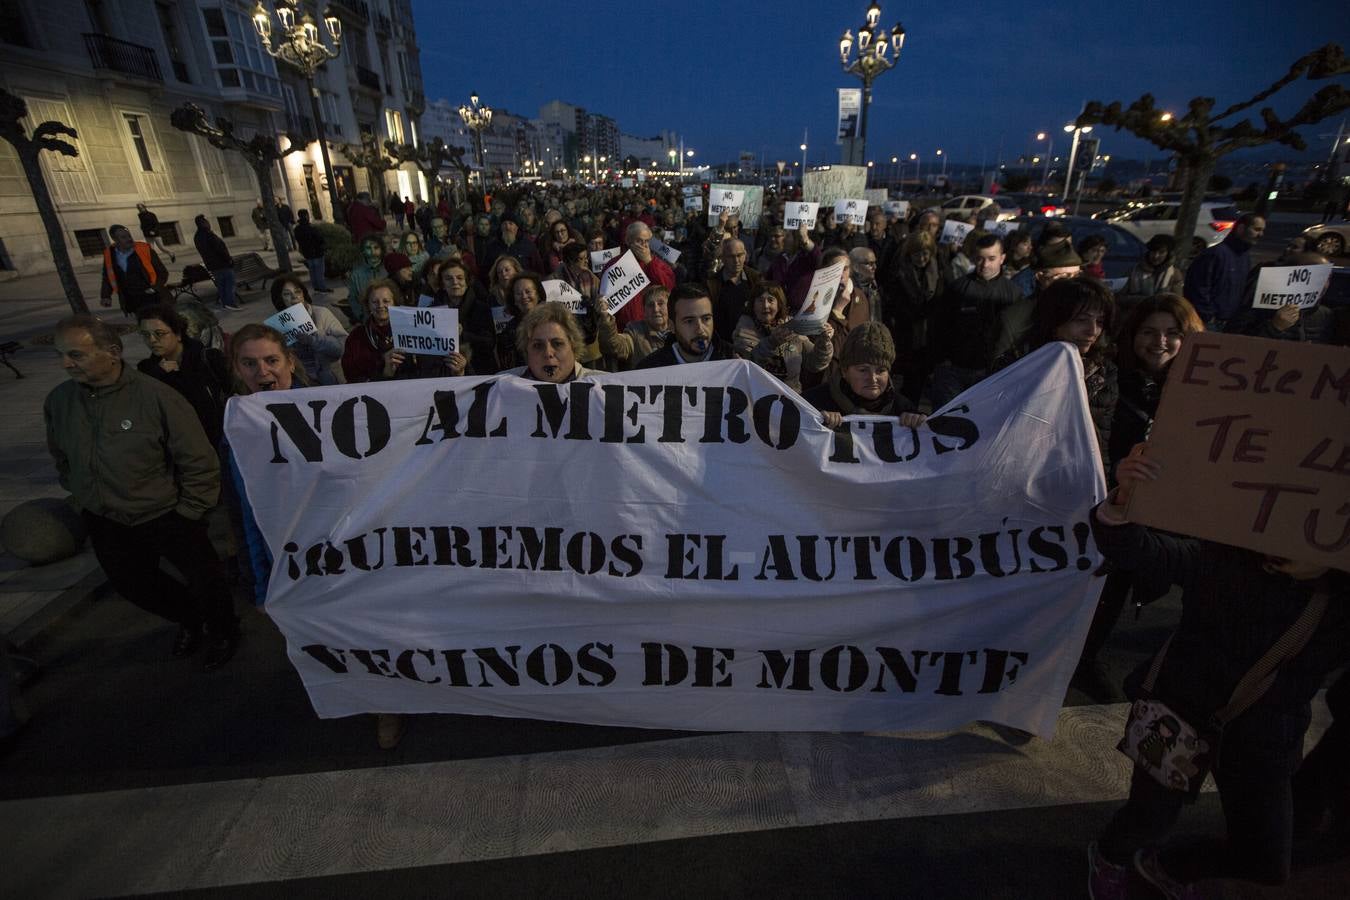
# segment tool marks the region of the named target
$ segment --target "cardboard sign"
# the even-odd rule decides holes
[[[701,197],[702,193],[702,189],[701,185],[693,184],[695,185],[684,185],[682,188],[682,195],[687,198],[692,196]]]
[[[1305,309],[1316,305],[1327,288],[1333,265],[1318,265],[1285,267],[1281,266],[1265,266],[1260,268],[1252,307],[1258,309],[1278,309],[1291,303]]]
[[[389,310],[394,349],[400,352],[425,355],[446,356],[459,351],[459,311],[448,307],[429,308],[393,307]]]
[[[911,202],[903,200],[887,200],[882,204],[883,210],[887,216],[899,219],[905,218],[908,214]]]
[[[550,279],[542,282],[545,292],[545,301],[561,303],[574,313],[580,313],[585,311],[585,298],[578,290],[568,283],[559,279]]]
[[[981,227],[984,231],[1003,237],[1011,233],[1017,229],[1017,225],[1010,221],[999,221],[987,219],[982,222]]]
[[[784,212],[784,229],[790,231],[797,231],[803,223],[809,230],[815,227],[819,204],[815,202],[798,202],[794,201],[785,203]]]
[[[711,191],[709,195],[708,220],[708,226],[718,226],[721,213],[725,211],[729,217],[734,216],[739,216],[744,199],[744,190],[723,189]]]
[[[831,166],[824,169],[804,173],[802,177],[802,200],[811,201],[831,205],[838,199],[864,196],[868,171],[865,166]]]
[[[1148,455],[1163,464],[1159,479],[1136,488],[1127,511],[1132,521],[1290,559],[1310,561],[1350,571],[1350,415],[1350,349],[1206,332],[1188,336],[1172,364],[1149,440]]]
[[[873,188],[871,189],[866,189],[860,196],[868,201],[871,206],[880,206],[888,200],[888,191],[884,188]]]
[[[593,273],[598,274],[602,271],[605,265],[611,260],[619,256],[622,250],[619,246],[614,248],[607,248],[600,251],[590,251],[590,257],[591,269]]]
[[[866,223],[866,213],[870,203],[864,199],[846,199],[837,200],[834,206],[835,220],[840,224],[848,223],[858,227],[863,227]]]
[[[684,198],[683,204],[685,212],[698,212],[703,210],[703,198],[696,195],[690,196]]]
[[[628,250],[602,273],[600,292],[608,312],[613,315],[639,294],[650,283],[631,250]]]
[[[743,195],[740,206],[739,219],[743,229],[758,229],[763,207],[763,187],[756,185],[737,185],[711,184],[710,189],[710,196],[714,196],[720,191],[740,191]]]
[[[653,236],[649,242],[649,246],[653,253],[670,265],[675,266],[682,252],[670,246],[662,240]],[[670,231],[665,234],[672,234]]]
[[[841,260],[827,268],[816,270],[813,274],[810,286],[799,310],[790,322],[790,327],[795,331],[802,334],[817,334],[830,315],[847,261]]]
[[[970,232],[974,230],[974,225],[949,219],[944,221],[938,245],[951,245],[960,246]]]
[[[263,324],[282,333],[288,346],[296,344],[301,335],[311,335],[317,333],[317,329],[310,314],[303,303],[297,303],[282,310],[265,320]]]

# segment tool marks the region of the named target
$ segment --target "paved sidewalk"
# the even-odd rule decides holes
[[[0,341],[18,341],[25,346],[12,360],[25,377],[18,379],[7,369],[0,367],[0,408],[6,413],[0,430],[0,518],[17,505],[33,499],[64,496],[46,448],[42,407],[47,394],[66,378],[49,341],[53,324],[71,311],[55,272],[0,282]],[[22,646],[105,580],[88,546],[77,557],[45,566],[32,567],[0,548],[0,634]],[[274,312],[267,292],[242,292],[243,311],[216,311],[226,331],[233,331],[250,322],[260,322]],[[77,276],[91,311],[115,323],[135,324],[118,309],[99,306],[100,271],[87,265]],[[191,247],[175,248],[177,263],[165,261],[172,281],[177,281],[186,265],[200,263],[200,257]],[[136,333],[124,335],[125,359],[130,366],[148,356],[148,351]],[[256,236],[228,240],[233,255],[260,251]],[[205,302],[214,303],[214,289],[209,285],[196,289]],[[309,280],[300,257],[291,253],[295,273]],[[345,297],[345,288],[335,282],[336,293],[325,296],[328,304]],[[276,265],[275,252],[262,253],[269,265]]]

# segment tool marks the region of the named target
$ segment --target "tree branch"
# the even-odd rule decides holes
[[[1294,63],[1286,74],[1268,88],[1246,101],[1234,105],[1214,116],[1211,121],[1216,122],[1242,110],[1249,108],[1261,102],[1306,74],[1309,81],[1350,73],[1350,63],[1346,60],[1342,48],[1336,44],[1328,44],[1302,57]]]

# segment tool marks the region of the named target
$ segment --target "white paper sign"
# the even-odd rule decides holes
[[[949,219],[944,221],[938,245],[953,245],[960,246],[975,227],[971,224]]]
[[[693,184],[695,185],[685,185],[681,188],[683,197],[697,196],[701,197],[702,191],[701,185]]]
[[[709,195],[708,226],[718,226],[721,213],[725,211],[729,217],[738,216],[744,201],[744,191],[738,190],[725,189],[711,191]]]
[[[493,306],[491,309],[494,325],[494,332],[500,334],[504,332],[508,324],[513,318],[508,310],[503,306]]]
[[[910,201],[900,200],[888,200],[883,203],[883,210],[887,216],[899,219],[902,219],[908,215],[910,205]]]
[[[619,246],[614,248],[607,248],[600,251],[590,251],[590,257],[591,269],[593,273],[598,274],[602,271],[605,265],[611,260],[619,256],[622,250]]]
[[[790,201],[784,204],[784,229],[790,231],[797,231],[803,223],[809,230],[815,227],[819,204],[815,202]]]
[[[673,267],[681,256],[681,252],[654,236],[649,240],[649,246],[653,253]]]
[[[393,307],[389,310],[394,349],[401,352],[414,354],[446,356],[459,351],[458,310],[447,307],[424,308],[402,307]]]
[[[802,334],[814,334],[820,331],[820,327],[828,318],[836,298],[847,260],[841,260],[827,268],[817,270],[813,273],[810,286],[799,310],[793,318],[792,328]]]
[[[1309,308],[1315,306],[1325,292],[1333,266],[1328,264],[1304,266],[1267,266],[1260,268],[1252,308],[1263,309],[1278,309],[1289,304],[1295,304],[1300,308]]]
[[[755,185],[739,185],[711,184],[709,197],[714,196],[719,192],[732,191],[738,191],[743,194],[738,214],[739,221],[743,229],[754,229],[758,228],[763,206],[763,187]]]
[[[703,197],[696,195],[685,197],[683,203],[685,212],[700,211],[703,209]]]
[[[417,306],[420,308],[426,308],[435,305],[435,299],[432,295],[421,294],[418,298]]]
[[[265,320],[263,324],[282,333],[288,346],[296,344],[301,335],[315,334],[317,329],[310,314],[303,303],[297,303],[282,310]]]
[[[627,727],[749,731],[947,731],[973,720],[993,720],[1050,738],[1101,589],[1088,516],[1105,493],[1077,348],[1055,340],[977,384],[915,431],[883,418],[850,419],[835,433],[802,398],[749,360],[733,360],[585,377],[555,386],[506,375],[340,385],[235,397],[228,402],[224,424],[271,567],[264,605],[319,716],[427,712],[523,717]],[[356,407],[356,454],[333,421]]]
[[[542,282],[545,292],[545,302],[556,302],[561,303],[574,313],[580,313],[585,311],[585,298],[578,290],[568,283],[559,279],[550,279]]]
[[[845,198],[836,201],[834,207],[836,221],[840,224],[848,223],[858,227],[863,227],[866,223],[866,213],[869,206],[869,200],[855,198]]]
[[[601,277],[600,293],[610,315],[614,315],[641,292],[650,282],[632,252],[628,250],[605,270]]]
[[[803,178],[802,199],[832,205],[837,199],[864,196],[868,170],[865,166],[831,166],[821,170],[804,173]]]
[[[1017,229],[1017,224],[1008,220],[1000,221],[985,219],[982,224],[982,229],[987,232],[998,235],[1001,237],[1009,234]]]

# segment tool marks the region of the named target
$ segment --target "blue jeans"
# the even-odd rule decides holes
[[[305,263],[310,275],[311,287],[317,291],[327,291],[328,287],[325,280],[325,261],[324,256],[312,259],[306,259]]]
[[[236,304],[235,296],[236,272],[231,268],[216,270],[212,272],[218,291],[218,300],[221,306],[228,306]]]

